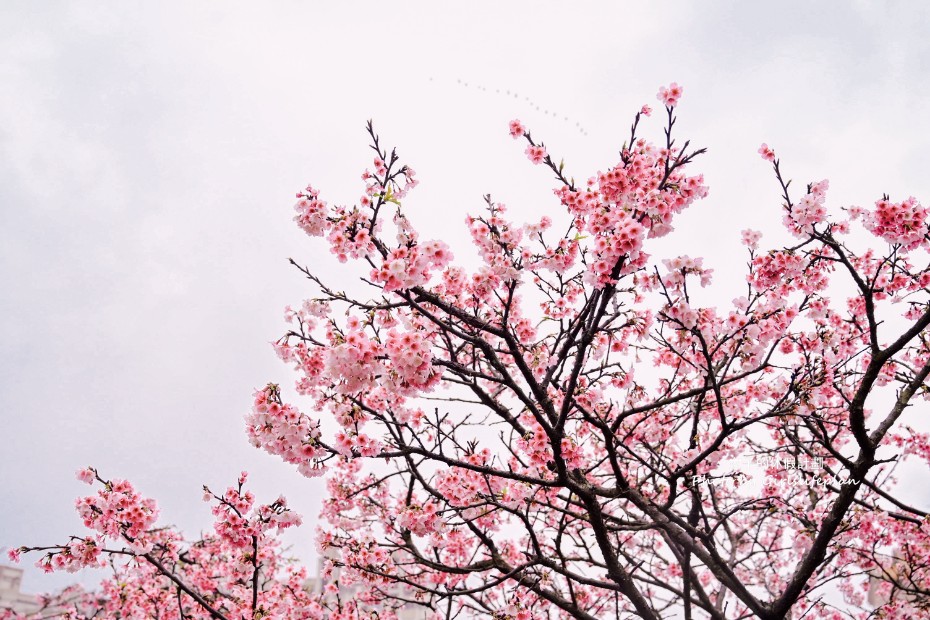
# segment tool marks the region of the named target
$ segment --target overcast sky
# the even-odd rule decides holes
[[[294,374],[276,359],[268,343],[283,334],[282,308],[301,301],[310,290],[285,260],[291,256],[339,279],[345,272],[291,221],[294,192],[311,182],[331,204],[355,201],[363,188],[359,176],[371,158],[363,128],[367,118],[417,172],[422,184],[404,203],[429,236],[442,236],[467,253],[462,221],[489,192],[522,220],[556,208],[550,176],[530,163],[507,133],[507,121],[520,117],[579,180],[614,164],[633,113],[672,80],[685,86],[679,113],[680,135],[710,150],[698,165],[711,187],[710,196],[678,220],[677,231],[654,250],[704,256],[717,273],[717,293],[726,305],[741,285],[740,229],[777,227],[779,195],[769,167],[755,153],[763,140],[776,149],[789,176],[802,182],[830,178],[830,205],[869,204],[882,194],[930,200],[930,86],[930,9],[914,2],[491,3],[447,3],[7,2],[0,4],[0,482],[0,547],[57,542],[81,530],[72,500],[88,489],[73,479],[73,470],[93,463],[107,476],[129,478],[161,504],[163,519],[194,534],[211,523],[199,486],[226,487],[243,468],[251,472],[260,498],[284,492],[307,518],[317,513],[323,487],[247,444],[242,423],[254,389],[274,380],[290,390]],[[30,568],[25,588],[37,592],[70,583],[72,575],[44,576]],[[299,556],[312,558],[312,518],[290,538]],[[653,118],[643,133],[658,140],[662,126]]]

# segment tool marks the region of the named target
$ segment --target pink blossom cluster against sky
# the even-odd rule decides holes
[[[371,163],[363,123],[373,117],[377,131],[416,171],[420,186],[406,204],[422,229],[467,256],[466,210],[477,211],[486,192],[507,204],[514,219],[536,220],[557,206],[548,172],[524,159],[550,156],[583,180],[615,160],[633,115],[645,105],[658,107],[657,88],[678,84],[679,131],[710,151],[695,164],[710,186],[709,198],[683,215],[662,243],[677,255],[702,256],[715,281],[707,293],[731,299],[741,293],[741,229],[772,231],[780,224],[779,191],[758,151],[763,142],[777,153],[787,174],[799,184],[830,178],[828,204],[866,206],[887,191],[895,204],[911,195],[929,201],[930,84],[930,10],[921,3],[839,2],[641,4],[466,3],[453,7],[431,3],[265,4],[227,2],[132,4],[21,3],[0,5],[0,399],[0,547],[63,539],[78,526],[71,500],[83,492],[72,472],[91,464],[159,498],[162,514],[192,533],[210,525],[200,499],[202,484],[220,485],[247,468],[258,496],[286,495],[311,526],[325,487],[248,444],[243,422],[255,390],[270,381],[292,381],[269,344],[285,330],[282,308],[302,301],[306,286],[288,256],[340,273],[339,262],[292,224],[293,189],[311,181],[333,199],[352,200],[363,185],[356,172]],[[546,151],[515,149],[508,135],[514,117],[526,123]],[[66,584],[72,575],[42,576],[30,567],[25,587],[36,592]],[[287,531],[295,552],[312,561],[312,526]],[[658,139],[662,124],[645,118],[640,133]]]

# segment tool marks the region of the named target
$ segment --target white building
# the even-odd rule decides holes
[[[335,568],[329,578],[325,579],[321,577],[323,570],[324,557],[320,556],[318,563],[317,575],[307,581],[305,588],[312,593],[321,593],[326,585],[338,579],[342,568]],[[396,610],[398,620],[425,620],[428,616],[429,608],[414,603],[409,603]],[[344,586],[340,584],[339,591],[339,599],[343,601],[353,600],[363,585]],[[405,588],[398,593],[405,599],[411,600],[415,597],[411,588]],[[337,557],[338,551],[334,548],[330,548],[327,553],[333,558]],[[335,601],[327,601],[331,603]]]
[[[32,613],[38,611],[40,607],[34,595],[29,595],[21,592],[23,570],[17,567],[0,565],[0,609],[10,609],[22,613]]]
[[[915,596],[897,587],[896,584],[911,584],[911,569],[903,558],[904,554],[900,549],[895,549],[892,555],[876,554],[876,558],[882,561],[884,568],[873,569],[869,574],[869,588],[867,597],[868,603],[874,607],[878,607],[893,600],[910,602],[917,600]],[[882,587],[889,583],[893,584],[890,589]]]

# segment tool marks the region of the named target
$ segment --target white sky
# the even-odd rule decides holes
[[[641,3],[466,3],[449,9],[438,3],[302,3],[180,2],[40,3],[25,1],[0,4],[0,423],[0,547],[55,542],[82,530],[71,505],[87,488],[73,479],[73,470],[92,463],[106,475],[127,478],[161,503],[163,520],[195,533],[211,523],[199,486],[223,487],[248,468],[261,498],[284,492],[307,518],[316,516],[323,486],[247,444],[242,423],[253,389],[277,380],[289,393],[294,374],[276,359],[268,343],[283,333],[282,308],[301,301],[309,289],[285,260],[290,256],[341,279],[345,273],[291,221],[293,193],[311,181],[331,203],[353,202],[363,189],[359,176],[371,159],[363,123],[373,117],[381,135],[417,172],[422,184],[404,203],[429,236],[441,236],[465,252],[463,220],[488,191],[522,221],[556,208],[547,172],[531,165],[507,133],[507,121],[520,117],[579,180],[614,164],[634,112],[670,80],[684,85],[678,135],[710,150],[695,167],[705,172],[712,194],[689,211],[661,247],[668,253],[702,255],[715,271],[721,306],[742,289],[739,230],[777,228],[779,196],[768,166],[755,152],[763,140],[775,148],[795,183],[830,178],[830,205],[871,204],[882,192],[929,201],[930,6],[920,2]],[[72,575],[45,576],[30,568],[25,588],[37,592],[70,583]],[[312,518],[291,538],[299,555],[311,559]],[[661,124],[655,116],[640,134],[659,139]]]

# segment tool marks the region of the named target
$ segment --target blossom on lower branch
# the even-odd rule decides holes
[[[40,547],[19,547],[9,552],[9,559],[18,563],[23,553],[42,552],[37,564],[42,570],[75,572],[84,567],[112,566],[113,576],[104,580],[97,591],[89,592],[71,587],[57,594],[39,597],[40,612],[32,616],[0,608],[0,620],[22,620],[55,616],[73,620],[157,617],[195,620],[245,618],[270,618],[311,620],[361,618],[366,615],[344,616],[340,610],[328,610],[318,595],[306,589],[307,571],[282,556],[276,533],[300,524],[301,517],[289,509],[283,496],[268,504],[257,504],[253,493],[245,489],[246,473],[220,495],[204,486],[204,498],[213,503],[214,531],[195,541],[187,541],[173,527],[156,527],[157,508],[153,499],[142,497],[127,480],[104,480],[93,467],[79,470],[78,479],[98,485],[97,493],[77,500],[77,511],[92,532],[85,536],[74,536],[65,544]]]

